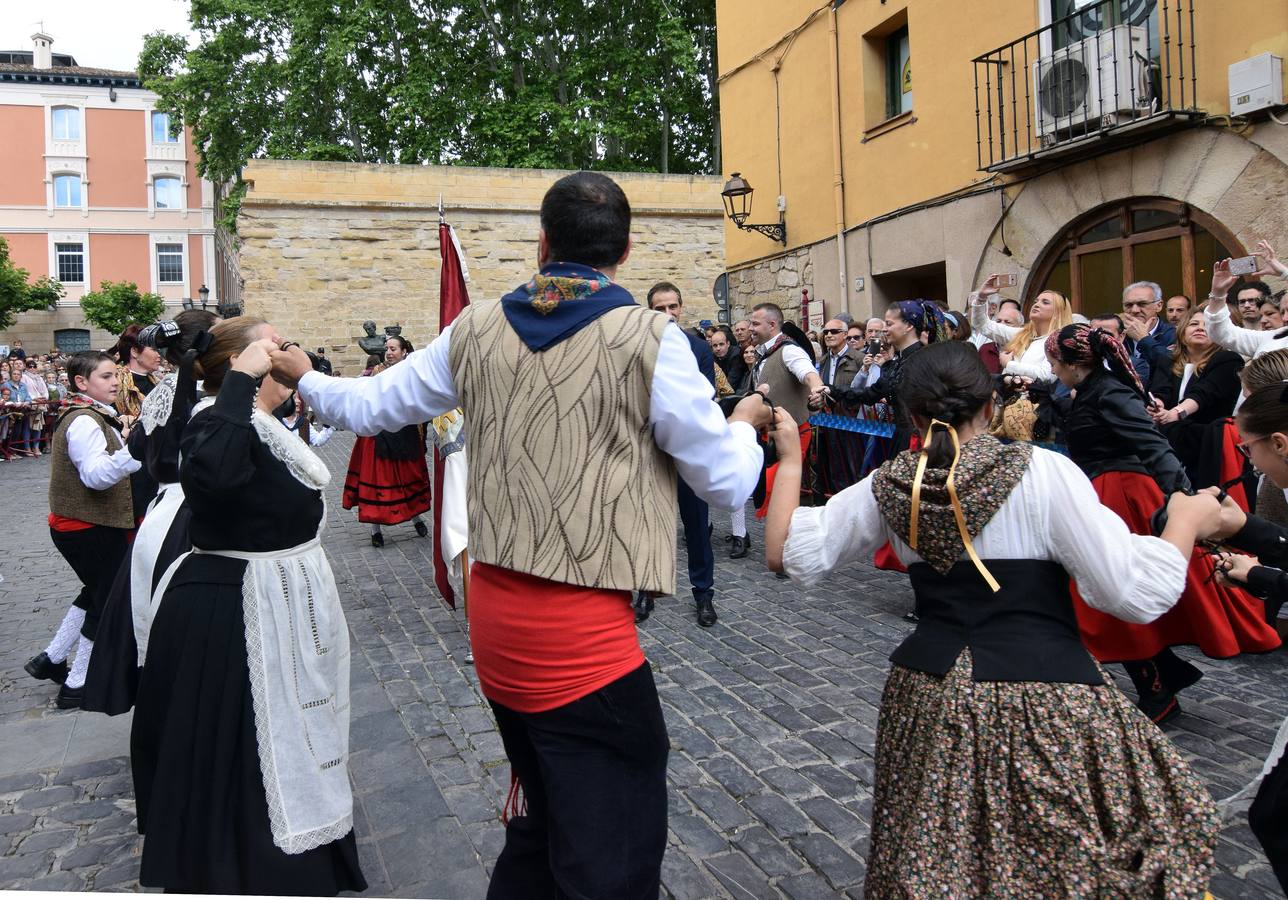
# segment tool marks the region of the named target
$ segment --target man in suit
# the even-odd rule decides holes
[[[839,319],[833,319],[824,324],[821,334],[826,349],[819,363],[819,374],[825,387],[836,385],[848,388],[860,369],[862,361],[858,354],[860,348],[849,349],[846,342],[847,328],[846,323]]]
[[[1123,312],[1122,317],[1125,335],[1124,345],[1130,354],[1138,355],[1146,361],[1152,369],[1171,365],[1171,348],[1177,341],[1176,329],[1162,317],[1163,292],[1161,286],[1153,282],[1144,281],[1131,284],[1124,289],[1122,299]]]
[[[714,608],[714,557],[710,540],[708,505],[697,497],[683,479],[679,477],[677,484],[679,513],[684,530],[690,581],[695,602],[697,623],[704,628],[716,624],[717,614]],[[680,289],[670,282],[662,281],[652,286],[647,295],[649,309],[666,314],[679,326],[683,303]],[[685,330],[700,372],[710,383],[714,392],[716,380],[714,356],[707,341]],[[640,591],[635,600],[636,622],[647,619],[653,608],[653,598]]]

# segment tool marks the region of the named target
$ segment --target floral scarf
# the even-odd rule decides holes
[[[954,482],[967,532],[973,540],[994,516],[1023,477],[1032,454],[1032,445],[1025,443],[1004,444],[993,437],[983,433],[962,446],[954,475]],[[940,574],[945,574],[966,552],[947,487],[948,469],[926,468],[921,485],[916,552]],[[884,464],[873,476],[873,490],[880,510],[890,528],[903,540],[911,545],[912,507],[913,486],[920,453],[910,450],[899,454]]]

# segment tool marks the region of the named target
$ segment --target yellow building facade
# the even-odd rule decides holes
[[[754,303],[772,299],[800,318],[803,289],[831,314],[879,315],[890,301],[923,295],[962,309],[967,292],[990,271],[1016,273],[1015,295],[1029,300],[1048,284],[1070,293],[1077,309],[1089,313],[1118,307],[1121,287],[1138,278],[1158,281],[1170,293],[1205,294],[1213,258],[1248,253],[1260,237],[1288,246],[1288,129],[1273,118],[1288,121],[1279,62],[1288,54],[1288,3],[1283,0],[969,0],[836,0],[717,0],[724,174],[739,172],[755,189],[749,223],[776,223],[781,202],[786,244],[725,222],[731,317],[744,316]],[[1231,115],[1265,97],[1279,102]]]

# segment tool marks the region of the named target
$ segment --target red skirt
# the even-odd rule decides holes
[[[1073,585],[1074,603],[1084,643],[1101,663],[1150,659],[1170,646],[1197,645],[1204,654],[1213,658],[1229,658],[1245,652],[1265,652],[1280,646],[1281,641],[1274,628],[1266,624],[1263,603],[1242,590],[1211,578],[1214,565],[1209,555],[1197,549],[1191,554],[1186,586],[1175,607],[1150,624],[1129,623],[1087,606]],[[1135,534],[1150,535],[1150,517],[1164,502],[1163,494],[1153,479],[1141,473],[1107,472],[1091,480],[1102,504],[1116,512]]]
[[[359,522],[386,525],[400,524],[429,511],[431,494],[427,462],[424,456],[409,460],[389,460],[376,455],[376,438],[358,436],[355,441],[344,486],[342,503],[344,510],[357,506]]]

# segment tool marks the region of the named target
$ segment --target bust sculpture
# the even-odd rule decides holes
[[[366,335],[359,339],[358,343],[363,352],[368,355],[378,355],[383,357],[386,338],[377,334],[377,326],[373,320],[367,320],[361,324]]]

